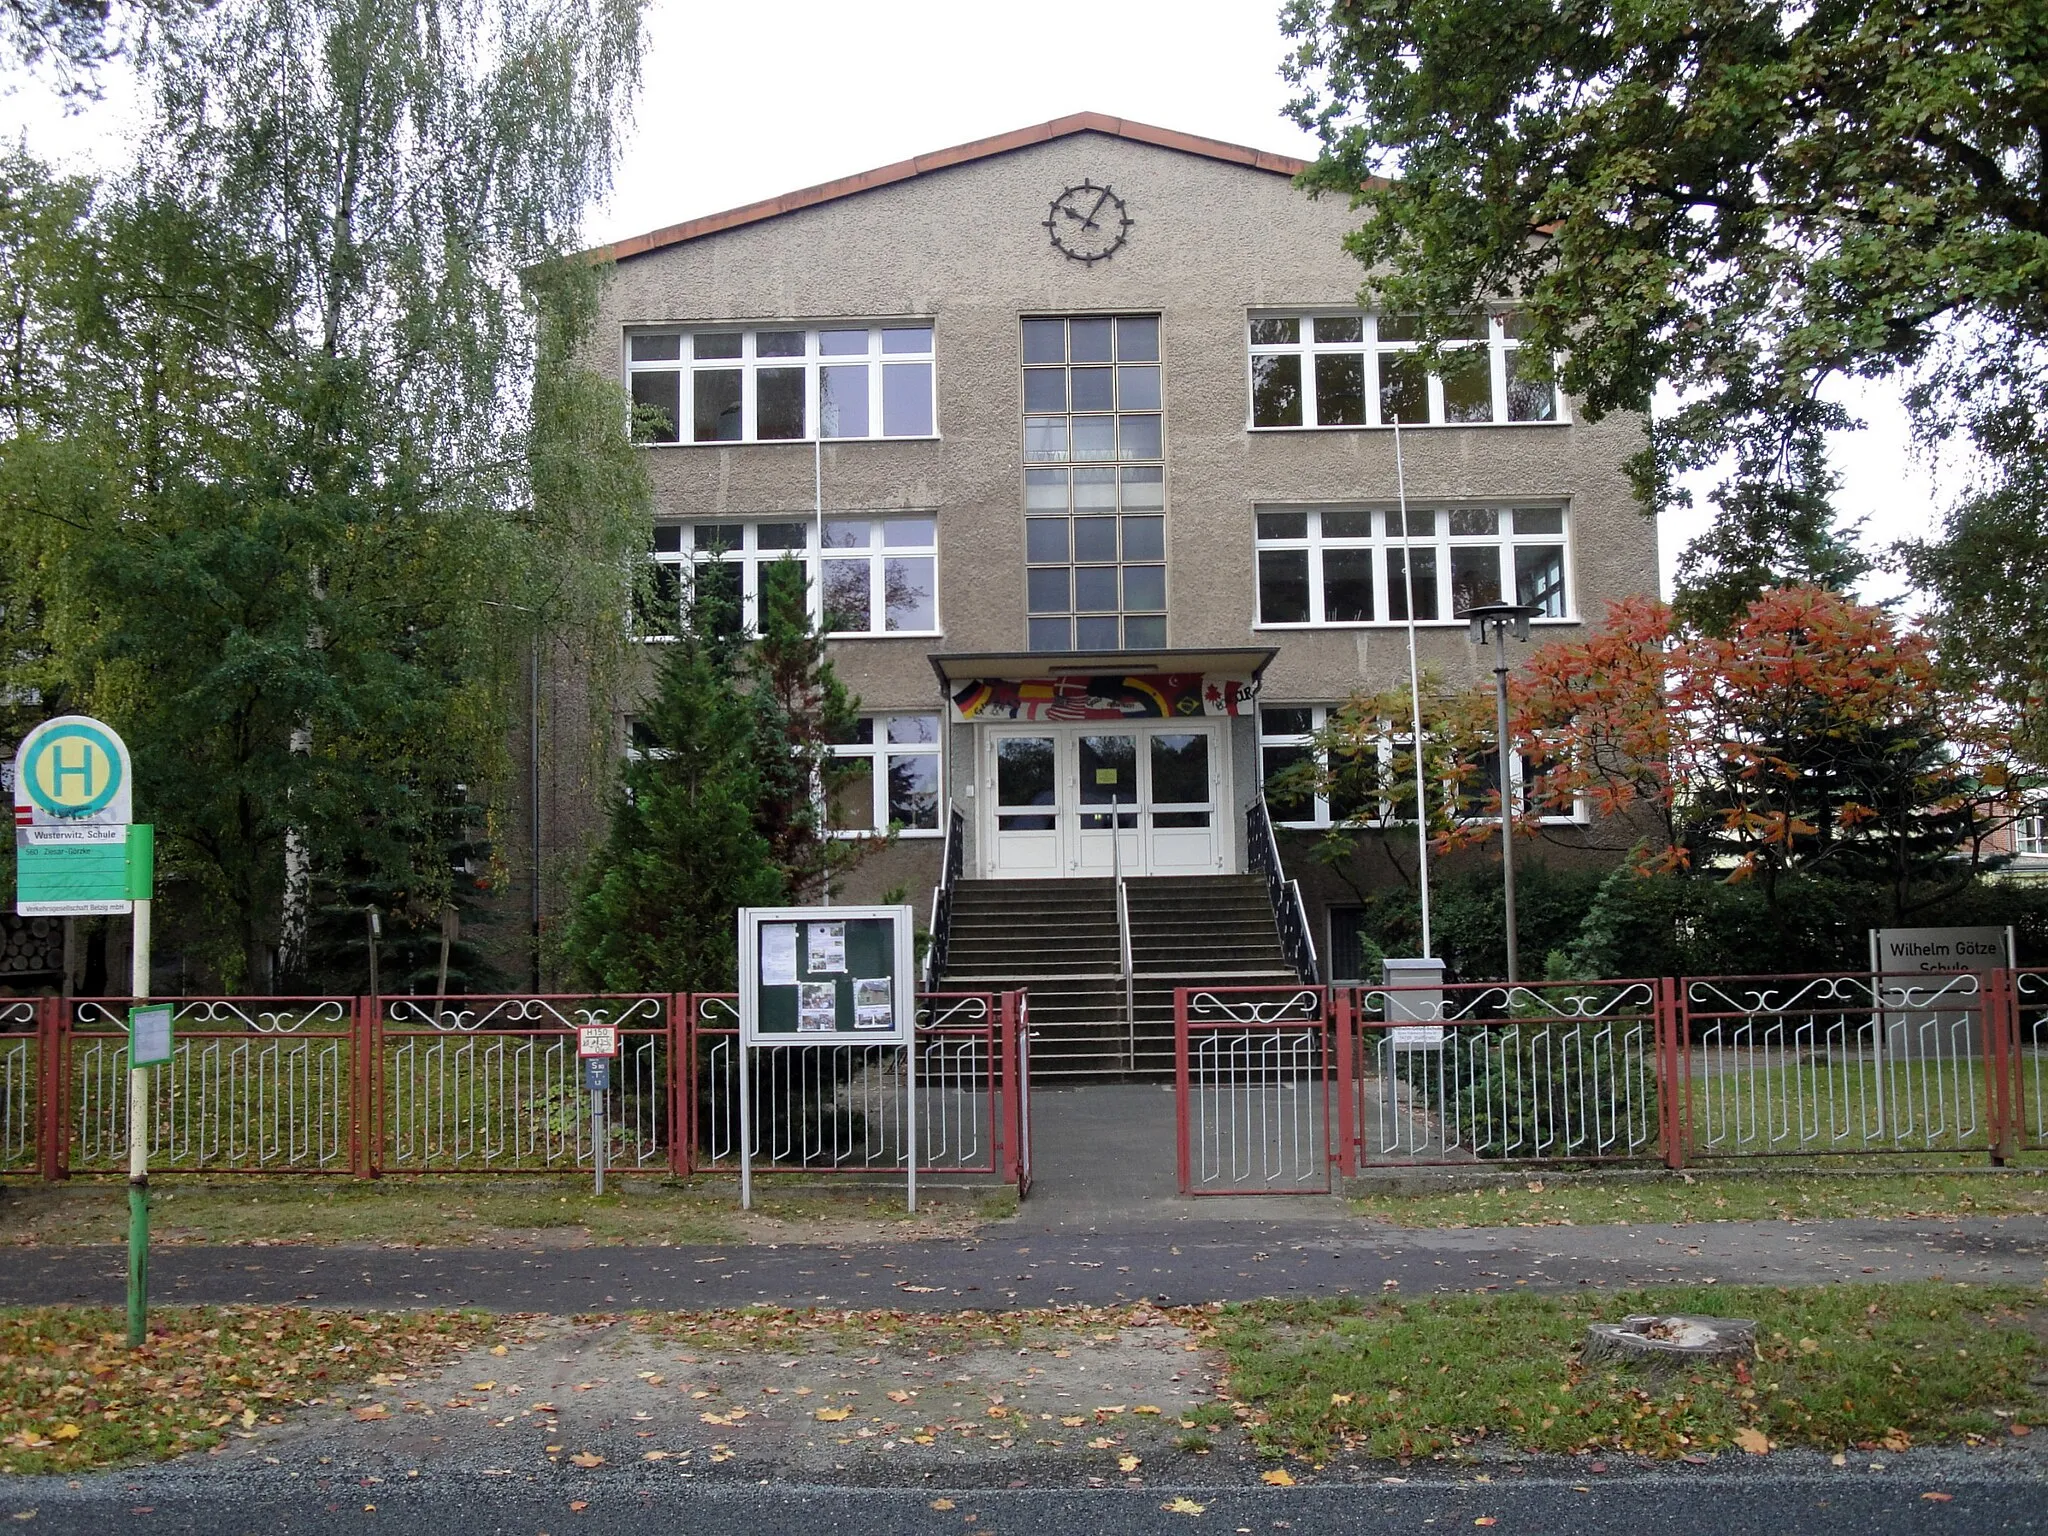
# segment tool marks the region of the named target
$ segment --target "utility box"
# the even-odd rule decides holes
[[[1383,958],[1383,984],[1385,988],[1388,1044],[1395,1048],[1420,1049],[1440,1048],[1444,1042],[1443,961],[1433,958],[1390,958]]]

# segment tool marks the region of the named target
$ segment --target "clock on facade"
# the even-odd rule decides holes
[[[1043,222],[1053,246],[1072,260],[1090,264],[1108,258],[1126,242],[1127,232],[1134,222],[1128,215],[1124,201],[1107,186],[1087,181],[1066,189],[1051,201],[1049,218]]]

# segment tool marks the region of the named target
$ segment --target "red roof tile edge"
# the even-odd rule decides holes
[[[886,166],[628,238],[583,252],[584,258],[594,262],[619,261],[937,171],[1084,132],[1096,132],[1292,177],[1308,167],[1308,161],[1092,112],[1084,112],[918,156]]]

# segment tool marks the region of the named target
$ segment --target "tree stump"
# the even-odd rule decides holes
[[[1589,1324],[1581,1359],[1588,1364],[1609,1361],[1666,1370],[1682,1370],[1698,1365],[1751,1359],[1756,1357],[1756,1323],[1752,1320],[1690,1315],[1631,1315],[1618,1324]]]

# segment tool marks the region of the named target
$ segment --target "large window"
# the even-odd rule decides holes
[[[835,786],[829,819],[832,830],[845,836],[883,832],[893,828],[905,836],[936,835],[940,829],[940,769],[939,716],[926,714],[862,717],[851,741],[833,747],[834,756],[860,767]]]
[[[652,611],[643,617],[642,628],[648,638],[671,634],[689,583],[701,597],[714,588],[735,623],[758,629],[761,592],[790,558],[798,562],[791,575],[806,582],[810,614],[832,636],[939,633],[936,569],[936,522],[931,516],[825,517],[822,526],[822,551],[816,546],[819,526],[815,520],[707,521],[656,526]],[[822,581],[816,580],[822,555]]]
[[[1540,609],[1543,619],[1571,618],[1566,510],[1555,504],[1511,507],[1410,507],[1404,527],[1399,509],[1383,507],[1261,507],[1254,513],[1260,626],[1344,625],[1405,623],[1411,595],[1417,623],[1450,623],[1475,605],[1501,601],[1504,594]]]
[[[632,332],[628,338],[628,380],[641,440],[656,443],[768,442],[812,439],[910,438],[934,436],[933,329],[929,323],[826,328],[653,330]]]
[[[1028,630],[1030,649],[1042,651],[1141,649],[1166,645],[1166,619],[1162,384],[1157,316],[1026,319],[1022,326]]]
[[[1261,777],[1271,818],[1276,825],[1323,829],[1359,817],[1374,825],[1413,821],[1411,734],[1388,721],[1369,747],[1334,773],[1318,772],[1313,792],[1304,792],[1289,771],[1311,761],[1322,769],[1328,758],[1316,738],[1328,725],[1338,706],[1261,704],[1258,714]],[[1463,778],[1430,787],[1433,811],[1454,799],[1462,819],[1498,820],[1484,805],[1498,786],[1498,753],[1483,752]],[[1510,757],[1510,770],[1517,801],[1533,778],[1526,758],[1517,752]],[[1547,824],[1583,824],[1589,808],[1580,802],[1570,814],[1545,814],[1540,819]]]
[[[1255,428],[1336,428],[1553,422],[1563,419],[1559,395],[1553,382],[1536,377],[1519,344],[1520,319],[1512,313],[1474,317],[1465,336],[1454,343],[1440,372],[1430,372],[1417,350],[1417,328],[1406,316],[1351,314],[1253,316],[1249,323],[1251,358],[1251,425]]]

